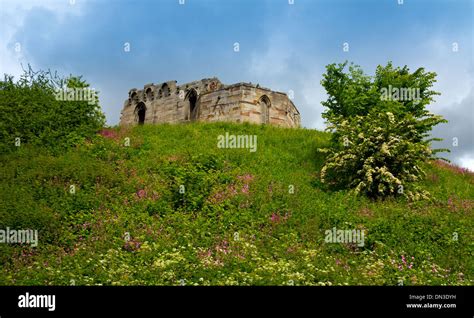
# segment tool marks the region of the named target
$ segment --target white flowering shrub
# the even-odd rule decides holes
[[[383,197],[393,195],[402,195],[412,200],[424,199],[428,198],[429,193],[416,186],[416,182],[421,180],[424,175],[422,167],[424,162],[435,157],[435,153],[448,150],[430,148],[431,141],[441,139],[433,138],[429,139],[432,127],[447,120],[429,112],[425,107],[440,93],[430,90],[437,78],[435,72],[426,72],[422,67],[411,73],[407,66],[394,68],[390,62],[384,67],[378,66],[373,77],[365,75],[360,67],[351,64],[346,72],[347,62],[340,64],[329,64],[321,82],[328,94],[328,99],[322,103],[326,110],[323,115],[329,125],[328,129],[333,133],[331,147],[320,151],[327,152],[327,158],[321,172],[321,182],[336,188],[348,188],[371,197]],[[402,96],[398,92],[410,93]]]
[[[406,116],[397,119],[391,112],[381,113],[372,112],[365,116],[356,116],[346,119],[340,117],[328,128],[337,130],[332,148],[319,150],[327,153],[327,159],[321,171],[321,178],[322,182],[338,188],[347,187],[352,189],[356,192],[372,197],[395,195],[402,195],[412,200],[427,199],[429,193],[414,186],[413,182],[419,181],[424,174],[421,164],[434,155],[429,146],[429,140],[415,142],[418,138],[419,133],[416,128],[419,123],[413,116]],[[433,116],[428,119],[433,122],[443,120],[438,116]]]

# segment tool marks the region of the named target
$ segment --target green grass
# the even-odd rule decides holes
[[[0,228],[35,229],[39,231],[39,246],[0,244],[0,285],[269,285],[398,285],[402,280],[404,285],[473,285],[473,219],[474,178],[472,174],[458,172],[450,166],[430,165],[424,185],[434,198],[432,202],[409,203],[401,197],[376,202],[344,191],[330,192],[321,187],[317,177],[324,159],[316,150],[328,145],[329,134],[307,129],[289,129],[243,124],[203,124],[141,126],[130,130],[116,129],[110,138],[98,137],[61,155],[53,156],[38,148],[23,146],[13,153],[2,155],[0,169]],[[218,149],[216,136],[227,133],[237,135],[258,135],[258,147],[256,153],[245,149]],[[325,243],[325,231],[333,229],[365,229],[365,246]],[[124,138],[130,138],[130,147],[124,146]],[[75,186],[75,194],[69,192],[71,184]]]

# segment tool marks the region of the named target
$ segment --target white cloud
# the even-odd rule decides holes
[[[27,60],[25,52],[26,49],[22,43],[14,37],[18,30],[23,26],[24,22],[28,17],[30,11],[36,9],[42,9],[47,10],[53,13],[59,22],[63,21],[71,15],[81,15],[87,2],[83,0],[44,0],[40,2],[32,0],[21,1],[13,0],[0,0],[0,27],[2,31],[0,34],[0,77],[5,73],[18,77],[22,72],[21,64],[25,65],[32,62]]]
[[[472,156],[469,156],[461,157],[459,160],[460,165],[465,168],[469,169],[470,171],[474,172],[474,156],[470,155]]]

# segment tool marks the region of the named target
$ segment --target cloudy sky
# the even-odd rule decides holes
[[[145,84],[176,80],[180,83],[216,76],[224,83],[250,82],[285,92],[292,90],[305,127],[323,129],[321,101],[326,97],[320,82],[326,64],[348,60],[360,65],[369,74],[373,74],[377,65],[393,61],[394,65],[407,65],[413,70],[421,66],[439,74],[435,89],[443,94],[430,107],[432,112],[444,115],[450,122],[434,129],[434,136],[444,138],[444,142],[434,145],[451,149],[452,153],[446,156],[457,164],[474,170],[474,35],[474,1],[470,0],[229,0],[183,0],[153,0],[38,0],[30,1],[0,0],[0,74],[6,73],[17,76],[21,74],[23,65],[31,64],[34,69],[51,69],[63,74],[81,75],[99,91],[101,104],[110,125],[118,124],[121,108],[130,88],[141,88]],[[234,51],[236,42],[239,46],[239,52]],[[125,51],[126,43],[130,45],[130,51]],[[350,50],[343,51],[345,42]]]

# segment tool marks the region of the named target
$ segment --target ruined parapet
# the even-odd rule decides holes
[[[224,85],[215,77],[179,85],[174,81],[170,81],[159,84],[146,84],[143,89],[131,89],[123,107],[120,125],[130,125],[148,123],[180,123],[194,121],[219,121],[246,122],[276,125],[284,127],[300,127],[300,113],[286,94],[248,83],[239,83],[231,85]]]

